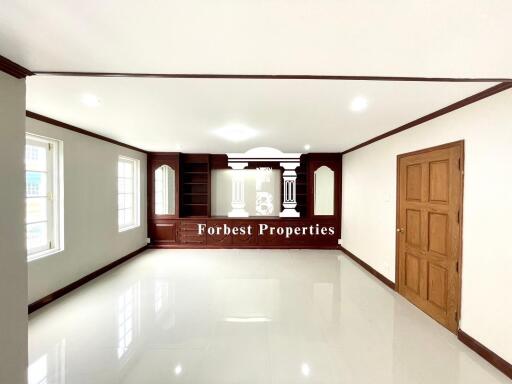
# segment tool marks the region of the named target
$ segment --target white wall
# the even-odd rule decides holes
[[[24,199],[25,182],[24,177],[25,112],[25,80],[19,80],[0,72],[0,211],[0,383],[9,383],[16,384],[26,383],[27,353],[27,268],[26,261],[24,219],[25,212]]]
[[[510,245],[512,208],[512,91],[508,90],[348,154],[343,157],[343,205],[342,232],[343,246],[390,279],[395,280],[396,160],[396,155],[462,139],[465,139],[465,167],[462,292],[461,329],[508,361],[512,363],[512,249]]]
[[[26,128],[27,132],[62,140],[64,151],[64,248],[62,252],[32,261],[28,265],[28,299],[32,302],[88,274],[145,245],[147,236],[146,211],[146,154],[129,149],[33,119],[27,117]],[[141,206],[140,227],[119,233],[117,222],[117,161],[120,154],[140,160]]]

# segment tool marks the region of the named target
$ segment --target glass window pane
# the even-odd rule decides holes
[[[121,197],[124,195],[118,195],[118,209],[120,210],[125,208],[124,202],[124,198]]]
[[[125,224],[130,225],[134,224],[133,217],[133,210],[131,209],[127,209],[123,212],[125,212]]]
[[[40,198],[26,198],[26,223],[30,223],[42,221],[47,221],[47,211],[48,201],[46,197]]]
[[[25,156],[26,168],[27,170],[42,171],[47,171],[47,152],[45,147],[27,144],[25,148]]]
[[[119,210],[118,213],[118,222],[119,226],[123,226],[125,225],[124,214],[124,210]]]
[[[125,184],[124,179],[120,178],[119,180],[118,178],[118,193],[120,194],[125,193],[125,187],[124,189]]]
[[[33,224],[27,224],[27,247],[28,251],[44,247],[48,245],[47,228],[47,223],[37,223]]]
[[[124,207],[127,208],[132,208],[133,206],[133,195],[126,194],[125,196],[124,194]]]
[[[131,162],[125,162],[125,168],[124,173],[125,171],[125,177],[132,177],[133,175],[133,163]]]
[[[28,171],[26,174],[26,197],[37,196],[47,196],[47,174],[43,172],[39,172]]]

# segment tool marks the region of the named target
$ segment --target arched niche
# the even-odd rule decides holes
[[[335,194],[335,172],[329,167],[324,165],[317,168],[314,172],[314,216],[330,216],[334,215],[335,206],[335,202],[334,198]]]
[[[174,169],[168,165],[164,164],[154,170],[154,209],[155,215],[175,215],[176,208],[175,205],[175,175],[176,173]]]

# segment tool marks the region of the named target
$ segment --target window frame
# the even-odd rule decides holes
[[[46,211],[46,220],[28,223],[27,213],[25,213],[26,250],[27,262],[33,261],[60,252],[64,250],[64,245],[63,198],[64,192],[63,188],[64,184],[63,179],[63,142],[60,140],[27,132],[25,136],[25,205],[27,205],[28,199],[45,197],[47,200]],[[28,172],[46,172],[46,196],[28,196],[27,191],[27,176]],[[28,145],[44,148],[46,152],[46,171],[29,169],[26,163],[27,149]],[[28,247],[28,225],[37,223],[46,223],[47,241],[46,245],[30,249]]]
[[[119,233],[140,227],[140,195],[141,197],[140,188],[140,160],[123,155],[119,155],[117,163],[117,224]],[[121,161],[122,162],[132,164],[133,173],[132,178],[132,208],[133,212],[132,217],[132,221],[128,224],[120,225],[119,212],[127,208],[120,208],[120,194],[119,182],[121,177],[119,171]],[[128,178],[124,177],[122,178],[126,179]],[[127,193],[123,193],[124,196]]]

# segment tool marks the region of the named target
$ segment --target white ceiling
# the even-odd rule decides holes
[[[405,82],[371,81],[279,80],[116,78],[61,77],[40,75],[27,78],[27,109],[150,151],[172,151],[217,153],[242,152],[253,147],[270,146],[288,152],[304,152],[304,144],[310,144],[313,152],[342,151],[373,137],[490,87],[495,83]],[[213,131],[233,124],[243,125],[256,131],[256,136],[237,144],[215,135]],[[350,109],[351,101],[358,96],[368,99],[367,111],[356,113]],[[84,94],[94,94],[101,100],[98,107],[87,107],[80,101]]]
[[[455,0],[433,1],[389,0],[169,0],[142,1],[138,0],[91,0],[85,1],[51,0],[40,1],[4,0],[0,8],[0,54],[32,70],[70,71],[183,73],[292,74],[445,77],[512,77],[512,52],[510,48],[512,0]]]

